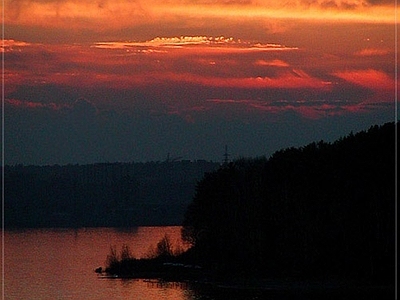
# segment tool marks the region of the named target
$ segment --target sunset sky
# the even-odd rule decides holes
[[[5,164],[52,164],[143,161],[163,161],[169,156],[192,160],[201,159],[221,161],[226,144],[232,158],[268,155],[282,148],[305,145],[318,140],[332,141],[344,135],[395,120],[395,43],[396,8],[393,0],[165,0],[3,0],[5,34],[1,49],[5,59],[4,78]]]

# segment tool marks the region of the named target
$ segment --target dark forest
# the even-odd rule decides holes
[[[240,159],[225,165],[216,171],[209,173],[198,183],[195,196],[185,215],[182,233],[184,239],[193,245],[186,255],[197,264],[223,274],[255,274],[261,276],[337,277],[378,282],[393,282],[395,270],[395,124],[389,123],[382,126],[373,126],[369,130],[349,135],[333,143],[318,142],[299,148],[291,148],[278,151],[269,158]]]

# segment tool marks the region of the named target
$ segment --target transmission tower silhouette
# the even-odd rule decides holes
[[[225,152],[223,156],[224,156],[224,164],[228,164],[229,162],[229,158],[230,154],[228,152],[228,148],[226,144],[225,146]]]

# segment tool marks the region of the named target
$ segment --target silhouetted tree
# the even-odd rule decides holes
[[[182,232],[183,239],[192,244],[191,254],[206,266],[215,270],[249,272],[253,273],[312,276],[338,276],[384,280],[392,277],[394,269],[394,148],[395,139],[393,122],[384,125],[371,127],[368,131],[352,134],[331,144],[322,141],[297,148],[289,148],[278,151],[269,158],[245,159],[236,160],[205,176],[198,183],[193,201],[186,211]]]

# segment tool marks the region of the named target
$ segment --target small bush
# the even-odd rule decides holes
[[[106,264],[106,272],[110,274],[116,274],[124,276],[131,276],[136,273],[145,272],[158,272],[164,268],[163,263],[172,261],[184,251],[179,247],[174,251],[172,244],[168,235],[164,235],[164,237],[159,241],[155,247],[150,247],[146,256],[146,258],[140,259],[134,258],[128,245],[123,244],[119,255],[118,254],[115,246],[110,246],[110,252],[107,257]]]
[[[119,259],[117,253],[116,246],[114,245],[115,246],[110,246],[110,252],[107,256],[106,261],[106,268],[109,269],[114,269],[119,263]]]
[[[123,243],[120,256],[122,262],[123,261],[132,260],[134,258],[128,245],[124,244]]]
[[[174,254],[172,245],[168,235],[166,233],[163,238],[157,243],[156,250],[156,257],[161,258],[165,258],[172,257]]]

